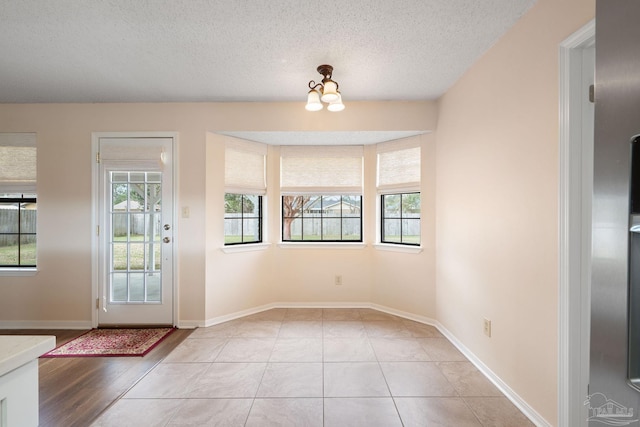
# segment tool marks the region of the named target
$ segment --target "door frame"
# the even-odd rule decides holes
[[[590,293],[590,280],[585,287],[584,278],[590,277],[591,257],[591,240],[584,241],[584,230],[591,230],[590,208],[586,219],[582,208],[587,202],[590,207],[593,188],[593,165],[589,163],[582,147],[583,124],[581,115],[584,96],[581,85],[583,68],[582,51],[595,45],[595,20],[592,20],[561,43],[559,49],[559,169],[558,208],[559,222],[558,259],[559,265],[558,288],[558,426],[587,426],[586,408],[582,403],[587,397],[589,377]]]
[[[97,162],[100,138],[172,138],[172,174],[173,186],[172,190],[173,204],[171,208],[174,221],[172,270],[173,268],[172,287],[173,297],[172,318],[172,325],[177,327],[179,315],[179,279],[178,261],[179,251],[179,235],[177,209],[179,205],[178,196],[178,161],[177,156],[178,132],[92,132],[92,195],[91,199],[92,219],[91,245],[92,249],[92,286],[90,306],[92,327],[96,328],[98,324],[99,297],[100,293],[98,288],[100,283],[99,272],[99,241],[97,233],[99,223],[100,187],[100,166]]]

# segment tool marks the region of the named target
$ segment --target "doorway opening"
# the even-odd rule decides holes
[[[560,44],[559,53],[560,74],[559,101],[560,116],[559,123],[559,294],[558,419],[559,426],[587,426],[588,408],[583,404],[588,394],[589,372],[591,232],[591,212],[593,184],[593,156],[594,108],[589,99],[590,87],[594,83],[595,61],[595,21],[593,20]]]

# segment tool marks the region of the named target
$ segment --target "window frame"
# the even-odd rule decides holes
[[[363,194],[335,194],[285,194],[281,195],[281,207],[280,211],[281,223],[281,232],[280,234],[281,242],[286,243],[316,244],[321,243],[345,244],[352,243],[363,243]],[[289,217],[285,217],[284,206],[284,197],[321,197],[321,203],[320,216],[312,217],[319,220],[321,225],[322,230],[325,219],[335,219],[340,220],[340,233],[341,239],[337,240],[322,239],[322,231],[320,235],[321,239],[304,239],[304,210],[301,211],[299,216]],[[345,197],[359,197],[360,209],[358,216],[343,216],[342,208],[339,216],[325,216],[322,207],[322,203],[326,197],[340,197],[339,203],[342,205]],[[302,220],[301,233],[301,239],[284,239],[285,218],[292,218],[292,220],[298,219]],[[343,228],[343,219],[359,219],[359,239],[344,239]]]
[[[4,196],[0,196],[0,204],[17,204],[18,206],[17,232],[0,232],[0,236],[4,236],[8,235],[13,236],[17,236],[18,256],[18,264],[0,264],[0,271],[7,271],[23,269],[32,270],[37,268],[37,243],[38,239],[37,224],[37,195],[29,196],[22,195],[18,197],[14,196]],[[23,236],[35,236],[35,264],[21,264],[21,247],[23,246],[22,239]],[[33,232],[26,232],[22,231],[21,212],[25,210],[21,205],[31,203],[36,205],[36,216],[34,225],[35,229]]]
[[[384,244],[408,246],[413,247],[420,247],[422,240],[421,231],[422,233],[422,206],[421,191],[407,191],[405,192],[385,193],[380,195],[380,243]],[[402,202],[403,197],[412,194],[418,194],[420,198],[420,216],[417,218],[403,218],[403,211],[402,207],[403,201]],[[415,220],[419,222],[420,228],[419,241],[416,243],[403,242],[403,234],[402,232],[403,220]],[[385,240],[385,219],[392,219],[400,221],[400,234],[399,232],[400,241],[393,241]],[[389,217],[385,216],[385,196],[400,196],[400,202],[399,217]]]
[[[226,210],[224,216],[224,223],[228,220],[240,220],[240,234],[241,242],[226,242],[227,235],[224,231],[224,246],[226,247],[261,244],[263,243],[264,227],[263,228],[264,214],[263,216],[264,208],[263,210],[264,196],[257,194],[233,193],[229,192],[225,192],[225,199],[227,194],[233,194],[241,196],[241,206],[244,206],[244,197],[249,196],[254,196],[258,198],[258,216],[246,218],[244,210],[242,208],[239,217],[228,218]],[[258,240],[244,241],[244,223],[245,219],[258,219]]]

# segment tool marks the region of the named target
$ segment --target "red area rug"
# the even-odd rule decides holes
[[[174,331],[174,328],[142,328],[138,329],[93,329],[41,356],[46,358],[63,357],[103,357],[144,356],[170,334]]]

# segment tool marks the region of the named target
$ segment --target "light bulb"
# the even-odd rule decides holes
[[[318,111],[322,109],[323,107],[322,103],[320,101],[320,95],[318,91],[313,89],[308,92],[308,98],[307,103],[305,107],[306,110],[311,111]]]
[[[324,79],[323,82],[324,86],[321,98],[322,101],[328,103],[332,102],[338,99],[337,88],[337,84],[330,79]]]
[[[337,92],[338,98],[334,101],[329,103],[327,109],[332,112],[337,112],[341,111],[345,109],[345,105],[342,102],[342,100],[340,92]]]

